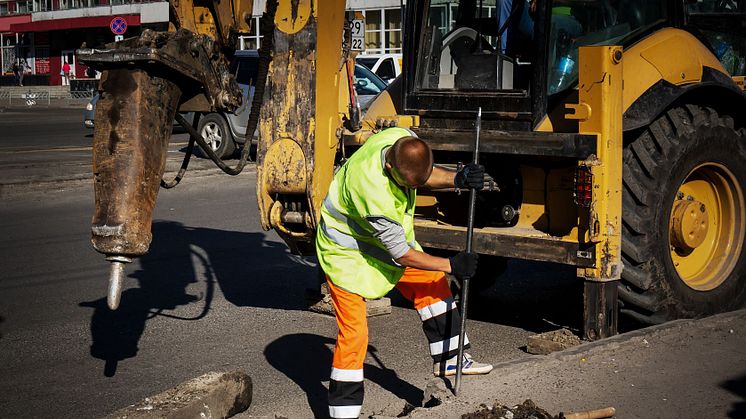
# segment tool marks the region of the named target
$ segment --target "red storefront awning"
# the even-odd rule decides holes
[[[30,13],[25,15],[21,15],[7,16],[0,17],[0,33],[8,32],[11,30],[10,26],[14,24],[22,24],[26,23],[31,22],[31,17]]]
[[[93,16],[72,18],[49,20],[26,22],[28,23],[18,23],[10,25],[10,30],[14,32],[40,32],[64,30],[87,28],[109,27],[110,22],[116,16]],[[140,26],[140,16],[139,15],[116,15],[125,18],[128,26]]]

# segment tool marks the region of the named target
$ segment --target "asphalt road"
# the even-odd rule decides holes
[[[92,130],[83,127],[83,109],[65,108],[37,108],[9,108],[0,110],[0,127],[2,127],[0,145],[0,150],[11,150],[38,148],[73,147],[90,146]]]
[[[79,123],[79,111],[34,110],[27,114],[0,113],[0,187],[26,176],[26,193],[4,193],[0,212],[0,416],[54,418],[100,417],[209,371],[243,369],[254,381],[254,398],[250,409],[238,417],[275,417],[304,418],[325,415],[327,385],[336,326],[333,318],[305,311],[304,291],[316,281],[315,261],[294,257],[274,233],[261,231],[255,197],[256,174],[252,167],[236,178],[205,170],[202,176],[187,176],[177,189],[161,191],[153,223],[154,240],[149,254],[129,265],[120,309],[112,313],[105,304],[108,263],[91,248],[89,228],[94,204],[90,178],[90,138]],[[678,335],[649,341],[662,355],[657,357],[634,347],[611,343],[590,370],[576,368],[586,355],[564,356],[565,364],[516,364],[504,381],[499,370],[487,377],[465,377],[469,398],[445,404],[438,417],[453,417],[458,408],[507,397],[512,404],[532,396],[556,409],[568,406],[566,401],[619,404],[635,417],[735,417],[743,410],[737,395],[746,396],[743,384],[743,319],[737,316],[735,325],[707,326],[694,333],[683,327]],[[512,261],[505,275],[471,302],[468,329],[476,359],[497,364],[529,360],[523,349],[528,335],[564,326],[578,331],[582,310],[582,286],[571,267]],[[373,414],[396,416],[407,403],[420,407],[433,376],[418,314],[394,291],[393,314],[369,319],[370,346],[365,368],[367,382],[364,417]],[[704,416],[691,401],[690,415],[667,415],[672,412],[651,396],[679,400],[710,400]],[[61,189],[54,178],[82,175]],[[169,160],[177,163],[183,154],[174,141]],[[622,379],[616,379],[617,370],[629,371]],[[615,391],[619,385],[631,385],[623,391]]]
[[[316,279],[313,261],[294,258],[273,233],[264,233],[258,224],[254,193],[255,174],[251,171],[236,178],[213,176],[188,181],[174,190],[161,192],[156,212],[151,252],[127,268],[128,278],[119,311],[110,312],[105,303],[108,263],[89,246],[89,226],[93,199],[89,188],[43,193],[7,201],[0,211],[0,314],[4,319],[0,326],[0,401],[4,414],[19,417],[98,417],[210,370],[245,369],[255,381],[255,400],[247,416],[267,416],[276,412],[292,417],[309,417],[326,409],[323,382],[328,379],[335,328],[334,319],[305,311],[303,292]],[[526,356],[521,349],[529,333],[548,329],[569,318],[562,307],[547,308],[554,298],[565,299],[579,289],[570,275],[558,281],[561,270],[531,269],[502,282],[483,302],[474,302],[475,315],[468,328],[474,355],[491,363]],[[394,314],[370,319],[371,345],[377,355],[366,368],[372,383],[367,388],[366,407],[372,409],[406,400],[418,405],[432,370],[417,314],[394,294]],[[543,285],[550,271],[553,285]]]
[[[79,110],[30,110],[0,112],[1,143],[0,178],[8,180],[20,166],[44,179],[26,194],[6,194],[0,207],[0,267],[0,408],[6,417],[98,417],[211,370],[245,369],[255,382],[254,403],[244,417],[271,416],[276,412],[291,417],[322,415],[326,408],[326,390],[336,326],[332,318],[306,311],[303,294],[316,280],[314,261],[293,257],[274,233],[263,232],[257,218],[254,167],[236,178],[219,175],[187,178],[175,190],[161,191],[153,225],[154,239],[150,253],[126,268],[128,277],[120,309],[112,313],[105,305],[108,263],[91,248],[89,231],[93,205],[92,187],[85,179],[62,190],[48,180],[64,174],[85,172],[90,166],[90,131],[81,127]],[[570,268],[514,262],[507,276],[473,303],[469,333],[474,356],[491,363],[527,356],[522,349],[527,335],[564,325],[578,329],[580,321],[581,288]],[[370,319],[372,357],[367,366],[366,410],[371,411],[392,405],[421,404],[424,386],[431,377],[431,366],[418,315],[395,293],[393,315]],[[32,163],[18,163],[32,154]]]
[[[83,126],[83,105],[79,108],[48,108],[44,107],[22,108],[0,108],[0,171],[2,175],[0,182],[0,196],[21,193],[27,188],[37,192],[41,190],[53,188],[59,189],[70,187],[69,182],[91,179],[92,165],[91,147],[93,139],[93,130]],[[176,129],[171,138],[168,154],[167,177],[169,181],[181,164],[188,140],[188,135]],[[201,173],[214,167],[209,160],[193,157],[190,164],[191,174]]]

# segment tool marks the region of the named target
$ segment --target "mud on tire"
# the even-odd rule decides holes
[[[724,167],[732,176],[736,197],[740,196],[741,202],[746,188],[746,131],[742,128],[736,130],[732,117],[719,115],[715,110],[692,105],[687,105],[670,110],[656,120],[635,138],[625,140],[623,179],[623,230],[622,257],[624,268],[619,287],[620,311],[644,323],[655,323],[677,318],[698,317],[743,307],[746,302],[746,260],[743,243],[743,228],[736,234],[730,263],[712,289],[697,289],[688,285],[677,272],[670,240],[670,222],[674,200],[681,199],[680,187],[699,166],[710,164],[714,167]],[[744,226],[743,204],[737,212],[735,224]]]

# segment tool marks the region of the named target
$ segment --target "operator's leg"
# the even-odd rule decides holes
[[[457,355],[461,319],[448,284],[445,274],[441,272],[426,271],[412,268],[406,268],[405,272],[396,287],[404,297],[414,302],[415,308],[419,313],[424,331],[429,343],[431,356],[437,362],[447,359]],[[469,347],[468,338],[465,338],[465,348]]]
[[[331,418],[357,418],[360,414],[364,393],[363,365],[366,355],[368,340],[368,333],[365,300],[361,297],[337,287],[327,278],[329,288],[339,329],[333,357],[333,362],[329,386],[329,413]]]
[[[457,366],[458,344],[461,327],[461,317],[455,303],[444,272],[427,271],[411,268],[406,268],[405,272],[396,287],[406,299],[413,301],[423,323],[423,329],[428,340],[431,354],[434,362],[434,374],[438,376],[451,375],[456,373]],[[465,354],[463,361],[463,374],[488,374],[492,369],[492,365],[475,362],[469,355]],[[466,335],[463,348],[467,349],[471,346]]]

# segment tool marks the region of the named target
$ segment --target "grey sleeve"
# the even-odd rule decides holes
[[[366,219],[374,231],[373,236],[379,239],[391,256],[395,260],[403,256],[411,248],[407,242],[404,230],[400,223],[383,216],[368,216]]]

